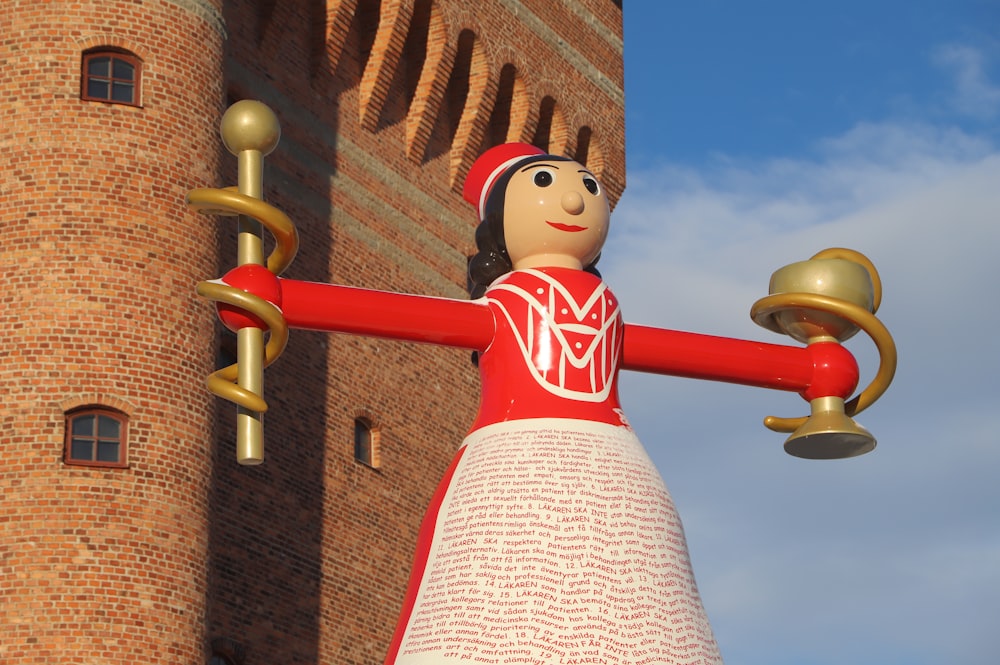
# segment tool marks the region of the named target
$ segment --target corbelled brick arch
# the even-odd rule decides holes
[[[359,110],[360,126],[367,131],[377,133],[404,122],[416,97],[427,57],[428,39],[433,0],[409,0],[396,4],[383,4],[375,43],[367,63],[359,96]]]
[[[481,43],[470,30],[464,30],[459,37],[459,53],[468,56],[467,82],[459,120],[452,138],[449,168],[449,183],[452,188],[457,190],[461,188],[468,170],[479,155],[497,92],[497,80],[490,75],[489,67]]]
[[[323,62],[328,42],[326,24],[327,4],[325,0],[303,0],[299,2],[278,2],[274,0],[251,0],[249,10],[244,10],[252,25],[252,37],[262,57],[269,61],[303,61],[308,64],[305,69],[311,74],[315,74]],[[303,52],[304,58],[293,52],[299,49]]]
[[[500,69],[498,76],[497,92],[483,146],[482,151],[496,145],[508,142],[524,142],[530,140],[537,122],[537,110],[530,102],[525,82],[513,64],[506,62]]]
[[[256,9],[256,16],[257,24],[256,31],[257,43],[263,42],[266,33],[273,20],[276,0],[259,0]]]
[[[437,115],[434,119],[431,135],[424,153],[422,162],[429,162],[451,151],[454,140],[469,94],[475,35],[470,31],[463,31],[454,41],[455,56],[450,69],[444,96]]]
[[[570,156],[574,153],[575,136],[571,136],[564,114],[554,98],[546,94],[541,100],[539,107],[539,118],[534,137],[531,142],[535,145],[546,150],[551,154]]]
[[[418,164],[423,162],[436,120],[445,96],[456,54],[455,44],[449,40],[448,31],[443,14],[437,2],[431,2],[427,27],[427,43],[425,57],[415,94],[406,117],[406,144],[405,151],[408,159]]]
[[[574,157],[575,160],[585,165],[600,179],[605,169],[605,158],[599,144],[595,139],[591,128],[585,125],[581,127],[577,135],[576,150]]]
[[[486,56],[490,86],[493,90],[484,101],[488,104],[488,117],[479,148],[476,152],[480,154],[492,146],[508,142],[531,142],[537,122],[537,104],[531,96],[531,67],[522,54],[506,44],[485,39],[480,41]]]
[[[380,7],[378,28],[371,53],[366,64],[361,82],[359,105],[359,121],[362,128],[373,132],[377,130],[381,113],[400,65],[400,60],[406,43],[414,8],[412,0],[383,0]]]
[[[324,19],[322,23],[324,52],[314,60],[312,73],[314,77],[322,70],[325,64],[327,71],[334,71],[338,63],[354,19],[357,10],[358,0],[326,0],[324,15]]]
[[[310,76],[314,77],[326,61],[327,41],[327,16],[328,8],[325,0],[311,0],[306,9],[309,27],[308,38],[308,69]]]

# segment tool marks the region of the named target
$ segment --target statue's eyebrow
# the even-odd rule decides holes
[[[520,172],[524,172],[530,169],[543,166],[559,170],[559,167],[554,164],[547,162],[541,161],[543,162],[536,162],[528,165],[520,170]]]

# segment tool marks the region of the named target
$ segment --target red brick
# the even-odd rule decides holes
[[[485,140],[501,69],[513,65],[525,94],[511,104],[532,137],[544,96],[551,96],[565,124],[564,140],[571,151],[581,128],[590,128],[606,187],[616,199],[625,185],[620,6],[610,0],[576,2],[439,0],[430,45],[411,36],[430,20],[426,0],[383,14],[411,21],[407,28],[380,26],[377,1],[328,0],[325,15],[312,1],[223,0],[84,0],[58,5],[23,0],[4,3],[7,21],[0,41],[0,141],[5,159],[0,172],[0,327],[4,332],[0,411],[0,596],[0,663],[205,663],[211,641],[225,637],[246,649],[247,663],[380,663],[401,602],[418,525],[430,495],[474,416],[479,383],[466,351],[294,331],[287,351],[266,373],[265,465],[238,467],[232,446],[235,409],[203,389],[223,338],[210,305],[193,294],[196,281],[217,277],[235,262],[234,222],[189,213],[182,203],[189,189],[235,183],[235,161],[222,147],[216,130],[227,96],[258,98],[272,106],[282,121],[283,143],[266,161],[266,197],[296,220],[304,244],[286,276],[463,298],[465,259],[473,251],[474,214],[458,195],[461,177]],[[129,465],[125,470],[67,466],[62,461],[64,412],[97,403],[129,415]],[[79,100],[80,53],[100,45],[126,49],[142,59],[142,108]],[[473,33],[477,55],[467,81],[420,77],[419,58],[434,51],[456,54],[461,32]],[[378,425],[382,465],[374,470],[353,459],[353,419],[360,414]],[[400,54],[396,72],[375,77],[364,127],[359,99],[366,65],[382,48]],[[408,156],[407,115],[435,94],[441,102],[421,126],[423,147]],[[478,117],[458,131],[464,88],[486,91]]]

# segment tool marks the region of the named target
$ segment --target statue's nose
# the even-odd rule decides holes
[[[564,193],[561,198],[561,206],[567,214],[577,215],[583,212],[584,208],[584,201],[582,195],[578,192],[570,190]]]

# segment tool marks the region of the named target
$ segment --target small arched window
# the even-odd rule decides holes
[[[98,48],[83,53],[81,79],[81,98],[90,101],[97,101],[140,106],[141,61],[135,55],[125,51],[105,48]]]
[[[123,413],[103,407],[87,407],[70,412],[66,416],[66,427],[64,460],[67,464],[110,467],[127,467],[127,431],[128,419]]]

